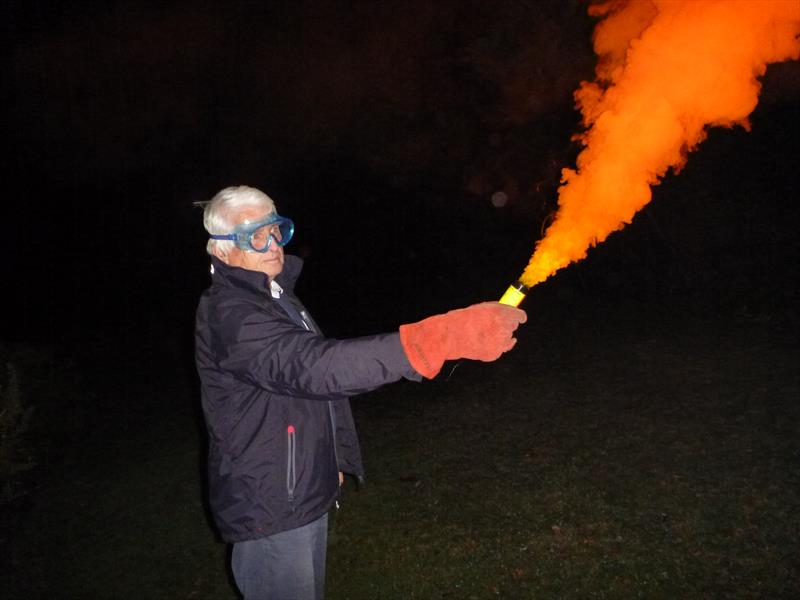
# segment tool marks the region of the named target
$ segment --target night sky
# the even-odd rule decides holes
[[[191,205],[229,185],[248,184],[265,190],[298,227],[289,251],[307,258],[299,293],[330,335],[351,336],[386,330],[429,314],[498,296],[520,272],[555,207],[560,168],[571,166],[578,149],[571,137],[580,129],[571,94],[582,80],[593,78],[592,27],[584,2],[566,0],[482,2],[140,2],[66,3],[33,1],[3,3],[4,46],[2,68],[6,144],[4,250],[13,267],[5,272],[6,309],[1,339],[71,344],[104,337],[135,348],[190,344],[194,307],[208,280],[200,211]],[[694,310],[772,312],[790,310],[796,300],[798,251],[797,166],[800,155],[800,80],[797,63],[770,66],[750,134],[741,129],[714,131],[679,175],[669,175],[631,226],[540,287],[548,299],[583,296],[684,302]],[[490,200],[500,190],[509,200],[497,208]]]

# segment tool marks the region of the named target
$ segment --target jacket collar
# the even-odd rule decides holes
[[[212,267],[212,283],[222,285],[241,287],[260,294],[269,294],[269,279],[264,273],[227,265],[216,257],[212,255],[211,259]],[[285,290],[292,293],[303,266],[303,259],[293,255],[285,255],[283,271],[276,277],[276,281]]]

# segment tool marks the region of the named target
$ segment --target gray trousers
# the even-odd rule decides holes
[[[328,514],[304,526],[260,539],[241,542],[233,544],[231,564],[235,581],[245,600],[320,600],[324,599]]]

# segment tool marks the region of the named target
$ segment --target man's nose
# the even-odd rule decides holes
[[[274,253],[279,251],[281,247],[279,243],[280,239],[280,235],[276,236],[271,233],[269,237],[269,242],[268,253]]]

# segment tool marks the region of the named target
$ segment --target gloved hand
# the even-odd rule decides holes
[[[519,325],[528,319],[523,310],[495,302],[485,302],[431,317],[413,324],[402,325],[399,330],[402,345],[412,367],[424,377],[433,378],[438,374],[445,360],[465,358],[487,362],[494,361],[514,346],[517,340],[512,335]]]

